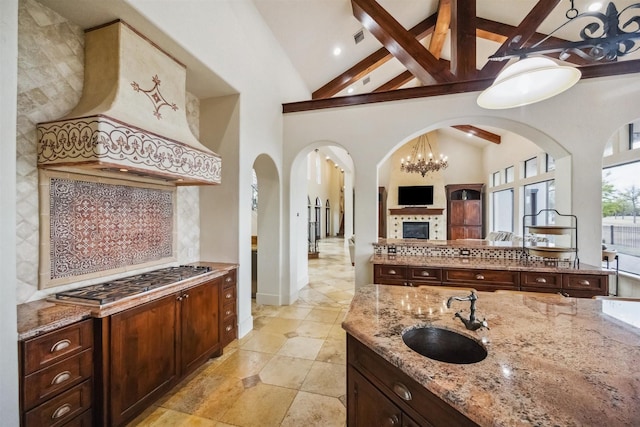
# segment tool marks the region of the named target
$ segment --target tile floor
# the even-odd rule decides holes
[[[254,330],[225,348],[223,356],[209,361],[132,422],[129,426],[196,426],[209,427],[238,426],[242,427],[303,426],[341,427],[346,425],[345,390],[345,334],[340,325],[354,293],[354,271],[343,239],[330,238],[319,241],[320,258],[309,260],[309,284],[299,292],[299,301],[289,306],[265,306],[253,304]]]

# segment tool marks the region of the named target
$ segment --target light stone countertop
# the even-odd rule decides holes
[[[228,263],[198,262],[192,264],[212,267],[211,271],[179,282],[154,289],[101,306],[85,305],[77,302],[58,300],[53,296],[46,299],[21,304],[17,306],[18,341],[34,337],[50,331],[58,329],[89,317],[102,318],[143,304],[197,285],[221,276],[238,267],[239,265]]]
[[[566,298],[559,295],[511,292],[478,292],[477,317],[487,319],[490,330],[467,331],[459,319],[454,318],[455,311],[462,310],[468,318],[469,302],[454,301],[451,309],[446,309],[446,299],[451,296],[467,296],[469,291],[454,288],[426,286],[411,288],[383,285],[368,285],[358,289],[342,326],[350,334],[447,403],[482,426],[621,426],[640,425],[640,329],[632,327],[602,313],[600,300],[579,298]],[[435,361],[418,354],[405,345],[401,337],[403,330],[422,325],[432,325],[456,331],[484,343],[488,351],[487,359],[474,364],[460,365]]]

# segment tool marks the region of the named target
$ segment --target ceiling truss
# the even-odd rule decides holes
[[[517,47],[528,47],[547,36],[535,31],[561,0],[539,0],[517,27],[477,17],[474,1],[462,0],[440,0],[437,12],[408,31],[374,0],[351,0],[354,15],[384,46],[314,92],[310,101],[283,104],[284,113],[440,95],[483,90],[488,87],[508,61],[489,61],[478,71],[476,63],[476,37],[501,43],[497,53],[515,47],[512,40],[518,35]],[[333,96],[373,71],[394,57],[400,61],[407,70],[366,94],[338,97]],[[567,61],[581,68],[583,78],[632,73],[640,71],[640,60],[634,60],[594,64],[573,54]],[[446,35],[451,30],[451,62],[440,58]],[[416,77],[423,86],[400,89]],[[544,44],[553,45],[566,41],[551,36]],[[428,49],[420,42],[431,35]]]

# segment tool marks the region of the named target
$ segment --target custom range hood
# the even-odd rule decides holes
[[[125,180],[137,175],[178,185],[196,185],[219,184],[221,175],[221,158],[198,141],[189,129],[186,117],[186,68],[121,20],[85,31],[85,64],[83,93],[78,105],[66,116],[55,121],[38,124],[38,167],[66,170],[82,169],[93,174],[111,175],[115,172]]]

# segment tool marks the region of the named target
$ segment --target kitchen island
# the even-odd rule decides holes
[[[445,303],[450,296],[464,297],[470,294],[467,289],[426,286],[411,288],[383,285],[368,285],[358,289],[343,323],[348,336],[348,425],[357,425],[355,397],[351,386],[359,381],[388,397],[392,405],[419,425],[423,419],[434,425],[443,425],[442,418],[429,419],[429,414],[422,418],[424,409],[412,407],[421,394],[427,394],[459,418],[446,425],[516,426],[520,425],[605,426],[640,425],[640,373],[637,368],[640,358],[640,330],[603,314],[600,300],[511,291],[478,292],[477,317],[486,319],[490,329],[466,330],[462,322],[453,315],[458,311],[468,318],[469,302],[454,301],[449,309]],[[451,364],[430,359],[415,352],[405,345],[402,338],[403,331],[421,326],[432,326],[452,330],[482,343],[488,354],[484,361],[468,364]],[[373,355],[368,359],[378,366],[367,371],[359,361],[367,350]],[[397,374],[386,388],[384,370]],[[365,402],[369,408],[381,408],[384,402],[375,402]],[[403,386],[413,387],[413,394],[403,391]],[[390,415],[391,426],[399,417]],[[360,393],[361,398],[379,395]]]

